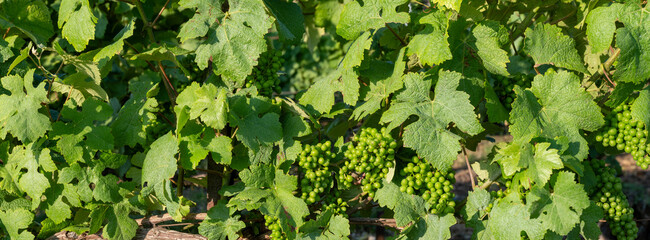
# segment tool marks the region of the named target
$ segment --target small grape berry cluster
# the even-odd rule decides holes
[[[336,157],[336,154],[331,152],[331,141],[326,141],[315,145],[305,145],[300,154],[298,163],[303,176],[300,182],[301,184],[301,198],[306,201],[307,204],[312,204],[321,200],[321,195],[330,189],[333,183],[329,167],[330,161]]]
[[[531,87],[531,81],[524,76],[517,76],[513,78],[509,78],[502,76],[496,76],[494,83],[494,91],[499,97],[501,101],[507,109],[507,110],[511,110],[511,106],[514,101],[516,97],[514,90],[514,86],[517,85],[525,89]]]
[[[258,65],[254,68],[252,74],[246,78],[246,87],[250,87],[255,86],[260,94],[268,97],[272,96],[273,92],[281,92],[280,81],[278,74],[284,64],[284,60],[280,51],[269,50],[269,51],[262,53],[258,61]]]
[[[382,181],[386,176],[390,168],[394,167],[395,151],[397,144],[385,127],[380,130],[373,128],[363,128],[357,136],[353,137],[352,143],[355,145],[348,148],[344,155],[348,159],[340,169],[338,180],[342,187],[349,188],[355,183],[355,178],[361,178],[362,189],[370,198],[374,198],[375,192],[382,187]]]
[[[618,239],[636,239],[638,229],[633,219],[634,211],[629,205],[627,198],[623,192],[620,178],[616,177],[616,170],[612,168],[607,167],[603,160],[592,159],[589,163],[596,176],[597,184],[594,192],[589,195],[595,203],[604,211],[606,219],[614,236]]]
[[[289,238],[283,233],[281,228],[279,219],[276,217],[264,215],[265,222],[265,226],[271,231],[270,238],[270,239],[275,240],[285,240]]]
[[[637,165],[646,170],[650,164],[650,156],[645,154],[650,150],[650,146],[647,142],[648,132],[644,123],[633,118],[630,111],[632,103],[628,102],[615,108],[611,113],[607,115],[605,127],[596,133],[595,141],[603,143],[601,144],[605,147],[613,147],[620,151],[630,153],[635,160]]]
[[[456,204],[453,199],[454,195],[452,192],[455,181],[454,172],[450,172],[440,171],[431,166],[429,163],[414,156],[400,172],[400,174],[403,178],[400,183],[400,191],[410,194],[414,194],[420,196],[431,205],[430,212],[433,214],[439,214],[443,215],[449,213],[453,213]]]
[[[335,193],[325,196],[324,201],[323,207],[326,212],[326,210],[330,210],[332,211],[334,215],[341,215],[345,217],[347,217],[347,211],[348,203],[343,200],[340,196],[340,191],[336,189],[332,191]]]

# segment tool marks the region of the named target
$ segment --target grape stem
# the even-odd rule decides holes
[[[476,186],[473,175],[473,170],[469,162],[468,158],[468,154],[467,154],[465,146],[463,146],[462,149],[464,155],[466,166],[467,164],[468,171],[468,175],[469,175],[472,187],[473,190],[474,188],[475,190]]]

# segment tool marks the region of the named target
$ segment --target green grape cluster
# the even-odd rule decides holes
[[[513,102],[516,97],[514,90],[514,86],[517,85],[523,88],[531,88],[531,81],[524,76],[518,76],[513,78],[509,78],[502,76],[496,76],[494,83],[494,90],[497,95],[506,108],[510,110]]]
[[[315,145],[306,145],[300,154],[298,163],[303,175],[301,182],[301,198],[306,201],[307,204],[311,204],[321,200],[321,195],[326,193],[332,186],[332,177],[329,168],[330,161],[335,158],[336,154],[331,152],[331,141],[326,141]]]
[[[343,200],[340,196],[341,192],[337,190],[333,190],[333,194],[327,195],[324,197],[323,210],[331,210],[334,214],[335,215],[341,215],[345,217],[347,217],[347,207],[349,206],[347,202]]]
[[[285,240],[289,238],[282,232],[279,219],[277,217],[269,216],[265,216],[267,215],[264,216],[265,222],[265,226],[271,231],[270,238],[272,240]]]
[[[370,198],[374,198],[375,191],[382,187],[382,179],[384,179],[390,168],[394,167],[395,151],[397,144],[385,127],[380,130],[373,128],[364,128],[353,139],[354,146],[350,146],[343,155],[348,159],[340,169],[339,182],[343,187],[350,188],[355,181],[355,178],[360,178],[363,191],[367,193]]]
[[[512,182],[510,181],[506,181],[505,184],[505,189],[501,189],[492,191],[490,191],[491,198],[496,199],[488,205],[486,209],[486,211],[490,212],[493,206],[493,202],[495,202],[499,200],[504,198],[507,194],[511,193],[511,188]]]
[[[595,140],[602,143],[603,147],[613,147],[620,151],[630,153],[635,160],[637,165],[646,170],[650,164],[650,156],[645,154],[650,150],[650,146],[647,142],[648,132],[643,122],[635,119],[631,115],[631,101],[624,104],[615,108],[606,118],[606,126],[596,133]]]
[[[419,195],[432,206],[430,210],[432,214],[439,214],[443,215],[449,213],[453,213],[456,204],[453,200],[454,196],[452,192],[455,179],[453,171],[447,172],[437,170],[425,161],[420,159],[415,155],[399,173],[404,177],[400,184],[400,191],[410,194]]]
[[[589,194],[593,201],[604,211],[606,219],[614,236],[618,239],[636,239],[638,229],[633,219],[634,211],[630,206],[626,196],[623,192],[620,178],[616,177],[616,170],[606,166],[604,161],[594,159],[589,162],[596,176],[597,184],[595,191]]]
[[[278,74],[284,64],[284,60],[280,51],[275,51],[271,50],[261,54],[257,66],[253,70],[252,74],[246,78],[246,87],[250,87],[255,86],[260,94],[268,97],[272,96],[273,92],[281,92],[280,81]]]

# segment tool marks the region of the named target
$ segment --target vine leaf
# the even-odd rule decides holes
[[[158,92],[158,83],[160,80],[157,74],[152,72],[147,71],[138,77],[129,81],[129,90],[132,92],[131,97],[121,108],[116,119],[111,126],[112,133],[115,138],[115,147],[119,147],[126,145],[133,147],[138,143],[144,145],[147,138],[146,127],[156,117],[153,113],[158,105],[157,101],[154,97]]]
[[[204,70],[208,65],[208,61],[213,61],[215,73],[221,75],[223,79],[228,85],[236,87],[241,86],[247,75],[251,73],[253,68],[257,63],[258,56],[267,49],[264,37],[272,23],[271,19],[267,14],[262,0],[248,0],[228,1],[229,9],[225,13],[221,11],[223,1],[214,2],[210,1],[194,1],[187,0],[179,2],[180,7],[196,9],[197,13],[186,23],[182,25],[178,37],[184,42],[189,39],[206,36],[208,38],[197,47],[195,60],[200,70]]]
[[[210,83],[205,84],[202,86],[198,83],[194,82],[179,94],[176,101],[178,105],[173,108],[177,115],[189,114],[187,117],[177,117],[177,134],[181,131],[188,120],[200,118],[200,120],[208,126],[217,130],[220,130],[224,128],[227,122],[228,102],[226,89],[222,88],[218,88],[214,85]]]
[[[402,79],[406,65],[405,61],[403,59],[405,48],[402,48],[398,54],[394,64],[392,73],[389,75],[381,75],[377,78],[373,77],[370,78],[369,88],[364,99],[365,102],[355,109],[352,114],[353,119],[359,120],[375,112],[381,108],[382,102],[386,99],[393,93],[402,88],[403,84]]]
[[[650,87],[647,87],[640,91],[639,96],[635,100],[631,107],[630,111],[633,118],[643,122],[646,126],[650,126]]]
[[[349,220],[342,216],[338,215],[333,215],[331,211],[325,211],[315,220],[308,221],[300,227],[300,232],[303,234],[297,238],[302,240],[315,239],[323,239],[332,240],[343,239],[347,239],[350,234],[350,229]]]
[[[429,99],[431,80],[425,79],[425,75],[421,73],[411,73],[404,76],[405,89],[397,95],[391,106],[383,115],[380,121],[388,124],[388,130],[393,129],[401,124],[409,117],[413,115],[418,117],[417,121],[406,126],[403,137],[404,145],[415,150],[422,157],[439,169],[448,169],[456,158],[461,148],[459,141],[461,137],[453,133],[447,129],[448,125],[453,122],[460,130],[472,135],[480,133],[483,129],[474,113],[474,109],[469,100],[469,95],[457,90],[461,77],[460,73],[445,71],[441,70],[438,74],[439,78],[435,87],[434,100]]]
[[[437,64],[439,64],[447,60],[452,59],[452,55],[449,47],[447,30],[449,22],[449,19],[447,15],[444,11],[436,10],[419,19],[419,23],[426,26],[425,28],[417,33],[408,44],[407,57],[416,54],[422,64],[431,66]]]
[[[369,49],[372,43],[371,33],[366,32],[354,40],[344,58],[336,71],[314,83],[302,96],[299,101],[303,105],[312,107],[317,111],[321,113],[328,113],[334,104],[334,93],[338,91],[342,92],[345,104],[353,105],[357,102],[359,95],[359,86],[358,77],[354,69],[360,65],[364,58],[365,50]]]
[[[450,227],[457,222],[455,217],[451,214],[447,214],[443,216],[428,214],[417,221],[408,231],[405,236],[405,239],[450,239],[451,237]],[[408,230],[404,230],[405,232]]]
[[[396,184],[389,182],[385,182],[383,187],[381,189],[377,190],[375,198],[380,206],[390,208],[395,212],[394,216],[397,226],[404,226],[418,219],[422,216],[426,215],[425,204],[424,199],[419,197],[401,192]]]
[[[576,49],[574,40],[568,36],[564,35],[559,27],[552,25],[539,23],[535,25],[534,29],[527,29],[525,33],[526,37],[525,42],[525,51],[532,57],[536,64],[549,64],[581,72],[587,72],[583,62]]]
[[[55,80],[52,85],[52,90],[58,92],[62,94],[68,94],[71,99],[74,99],[77,104],[83,104],[87,98],[96,97],[101,99],[105,101],[109,101],[108,95],[104,89],[100,86],[101,82],[97,81],[94,79],[88,81],[88,75],[82,72],[78,72],[69,75],[60,82]]]
[[[135,237],[138,226],[137,222],[129,217],[128,214],[124,214],[130,212],[130,205],[126,199],[125,201],[117,204],[112,205],[109,209],[105,211],[105,216],[108,222],[104,228],[102,235],[104,237],[113,240],[124,240],[131,239]]]
[[[136,21],[132,20],[113,38],[114,42],[104,47],[93,57],[93,61],[97,62],[106,61],[123,50],[124,42],[125,40],[133,35],[133,33],[135,22]]]
[[[498,162],[501,167],[502,172],[504,176],[510,177],[520,170],[525,167],[525,163],[532,162],[528,159],[533,159],[533,151],[530,143],[524,143],[512,142],[507,144],[505,143],[501,143],[498,145],[497,153],[494,157],[494,162]]]
[[[298,4],[281,0],[264,0],[264,2],[270,11],[276,19],[276,26],[280,40],[292,43],[299,43],[305,33],[305,22],[302,10]]]
[[[646,37],[650,35],[650,27],[645,24],[641,24],[638,26],[627,26],[616,30],[616,47],[621,49],[620,57],[617,59],[616,70],[614,73],[613,78],[621,82],[644,83],[650,76],[650,37]],[[646,18],[650,19],[650,15]]]
[[[238,232],[242,229],[246,227],[245,223],[239,220],[239,216],[230,216],[234,213],[234,209],[230,209],[222,202],[220,202],[209,210],[208,210],[206,219],[202,221],[198,228],[200,234],[210,239],[222,240],[229,239],[234,240],[239,238]]]
[[[176,172],[177,168],[176,160],[175,156],[178,151],[178,140],[169,132],[162,136],[152,143],[150,149],[147,153],[143,164],[142,173],[142,184],[148,183],[148,186],[152,186],[163,183],[166,180],[173,177]]]
[[[551,70],[544,75],[537,75],[533,81],[531,90],[523,90],[516,86],[515,91],[517,96],[512,105],[513,109],[510,116],[511,127],[510,131],[516,142],[528,142],[534,137],[541,136],[551,139],[557,136],[566,136],[571,143],[568,153],[580,160],[585,158],[588,153],[587,143],[578,130],[594,131],[604,124],[603,116],[599,108],[588,93],[580,87],[580,79],[572,73],[565,71],[556,72]]]
[[[491,197],[489,191],[482,189],[478,188],[474,190],[469,192],[468,193],[467,201],[463,211],[463,215],[468,221],[468,226],[475,224],[480,223],[480,219],[487,213],[487,209],[491,201]]]
[[[580,221],[580,217],[583,210],[589,207],[589,198],[582,185],[575,182],[575,174],[571,172],[567,172],[563,171],[558,173],[555,182],[551,184],[553,189],[552,193],[539,185],[535,185],[527,196],[527,202],[532,204],[531,209],[534,215],[539,215],[538,219],[540,219],[544,227],[553,231],[561,235],[567,235]]]
[[[11,239],[34,239],[35,236],[28,230],[24,230],[20,232],[21,229],[27,229],[32,222],[34,217],[33,213],[25,209],[19,208],[14,209],[0,210],[0,224],[8,234]]]
[[[59,8],[58,27],[62,29],[62,37],[66,39],[78,52],[83,51],[87,46],[89,41],[95,39],[95,26],[97,19],[90,8],[89,0],[62,0]]]
[[[346,4],[343,9],[340,16],[339,22],[336,26],[336,33],[346,39],[351,40],[356,38],[361,33],[371,29],[378,29],[383,27],[387,23],[393,22],[398,23],[408,23],[410,18],[408,13],[404,12],[398,12],[395,10],[398,6],[408,2],[407,0],[367,0],[363,1],[363,6],[356,0],[354,0]]]
[[[564,166],[561,159],[557,149],[553,149],[549,148],[551,143],[543,142],[535,145],[534,147],[535,151],[534,153],[534,157],[530,158],[523,158],[524,162],[524,168],[528,168],[524,172],[524,174],[533,180],[533,181],[541,186],[545,185],[548,181],[554,169],[560,169]]]
[[[488,221],[476,222],[476,224],[471,226],[475,229],[475,235],[480,239],[489,239],[493,240],[504,239],[516,239],[521,238],[521,233],[525,232],[529,238],[534,240],[543,238],[544,233],[546,231],[541,223],[538,219],[531,219],[531,215],[523,204],[519,202],[511,202],[507,199],[503,199],[494,203],[494,206],[490,212]]]
[[[451,9],[457,12],[460,12],[461,7],[462,3],[462,0],[434,0],[431,2],[439,4],[446,7],[446,8]]]
[[[590,11],[586,18],[586,22],[587,26],[586,31],[587,38],[590,44],[593,53],[599,53],[607,51],[613,39],[616,28],[615,23],[617,19],[620,4],[613,4],[606,7],[599,7]]]
[[[53,139],[62,139],[57,142],[57,147],[61,150],[61,154],[65,157],[67,162],[71,163],[79,161],[83,162],[84,150],[84,145],[96,150],[112,150],[114,145],[113,137],[108,126],[99,125],[95,125],[95,121],[102,122],[107,120],[113,115],[113,109],[106,103],[90,98],[83,103],[81,112],[77,111],[77,107],[71,102],[66,102],[63,109],[60,113],[64,121],[58,121],[53,124],[53,129],[51,133]]]
[[[507,52],[500,47],[509,41],[507,30],[497,22],[493,21],[487,21],[477,25],[471,32],[476,39],[475,47],[478,49],[477,53],[483,62],[485,68],[492,73],[504,76],[509,76],[506,66],[510,61]]]
[[[4,94],[0,95],[0,101],[3,105],[0,109],[0,138],[5,139],[7,133],[11,133],[15,137],[22,142],[26,143],[35,141],[51,129],[51,124],[47,116],[39,112],[42,102],[49,102],[46,96],[45,82],[41,82],[37,87],[33,87],[34,77],[34,68],[26,73],[24,79],[16,75],[11,75],[3,77],[0,81],[3,88],[9,91],[10,95]]]
[[[50,16],[50,12],[46,3],[42,1],[20,0],[7,0],[0,3],[0,25],[3,29],[7,29],[10,27],[15,27],[19,29],[35,42],[37,45],[42,46],[46,45],[50,37],[54,36],[54,32]]]

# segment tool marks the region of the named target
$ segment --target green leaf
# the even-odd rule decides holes
[[[382,188],[377,191],[374,199],[378,202],[380,206],[389,208],[394,211],[394,216],[397,226],[404,226],[416,220],[422,216],[426,215],[425,204],[424,199],[419,197],[401,192],[398,186],[391,182],[387,182]]]
[[[221,202],[215,206],[208,210],[206,219],[202,221],[198,228],[200,234],[210,239],[224,240],[227,239],[235,240],[239,238],[238,232],[242,229],[246,227],[246,224],[238,219],[240,216],[231,217],[231,212],[227,206]]]
[[[395,11],[398,6],[408,2],[407,0],[367,0],[363,1],[363,6],[359,1],[355,0],[347,3],[341,13],[339,22],[336,26],[336,32],[344,38],[350,40],[354,39],[362,33],[370,29],[378,29],[383,27],[387,23],[393,22],[398,23],[408,23],[410,18],[408,13]]]
[[[19,29],[35,42],[37,45],[42,46],[47,45],[48,40],[55,34],[52,25],[52,21],[50,17],[50,12],[46,3],[42,1],[20,0],[7,0],[0,3],[0,25],[4,29],[11,27],[15,27]]]
[[[93,14],[88,0],[62,0],[59,8],[58,27],[62,29],[62,37],[66,39],[78,52],[83,51],[86,47],[89,41],[95,39],[95,26],[97,19]]]
[[[487,110],[487,115],[490,122],[497,123],[505,121],[508,119],[508,112],[505,108],[500,101],[493,88],[491,84],[485,81],[485,90],[484,94],[485,102],[485,106]]]
[[[532,188],[531,192],[527,197],[527,202],[532,204],[532,209],[535,215],[539,214],[539,218],[544,227],[553,231],[561,235],[566,235],[574,228],[576,224],[580,223],[580,218],[582,211],[588,207],[590,202],[588,197],[582,185],[575,182],[575,174],[571,172],[558,172],[557,179],[552,185],[553,191],[552,193],[539,185]]]
[[[542,136],[552,139],[557,136],[567,136],[571,144],[568,153],[580,160],[586,158],[588,151],[587,143],[578,130],[594,131],[604,124],[603,116],[599,108],[588,93],[580,87],[580,79],[572,73],[565,71],[555,72],[551,70],[544,75],[537,75],[533,81],[531,90],[522,90],[518,87],[514,87],[517,97],[513,103],[513,108],[510,118],[511,125],[510,131],[515,141],[524,142],[529,142],[533,137]]]
[[[52,90],[58,92],[62,94],[68,94],[72,100],[73,98],[77,104],[83,104],[87,98],[96,97],[108,102],[108,96],[105,90],[100,86],[101,82],[99,82],[94,79],[88,80],[88,75],[82,72],[78,72],[73,74],[69,75],[61,82],[55,81],[52,86]]]
[[[402,88],[403,83],[402,78],[406,65],[405,61],[403,60],[405,48],[402,48],[398,54],[394,64],[392,74],[376,78],[372,77],[370,78],[369,89],[364,99],[364,103],[353,111],[352,118],[356,120],[359,120],[375,112],[381,108],[381,104],[393,93]]]
[[[120,53],[123,49],[124,43],[125,40],[133,35],[133,33],[135,22],[136,21],[132,20],[113,38],[114,42],[104,47],[93,57],[93,61],[99,62],[105,59],[109,59],[115,55]]]
[[[477,39],[475,45],[477,49],[477,53],[483,62],[485,68],[492,73],[504,76],[509,76],[506,66],[510,61],[507,52],[500,47],[504,44],[508,42],[508,36],[507,29],[499,24],[498,22],[492,21],[487,21],[477,25],[472,31],[473,36]]]
[[[478,188],[474,190],[469,192],[468,193],[467,201],[463,213],[467,222],[473,223],[480,220],[487,212],[487,208],[491,202],[491,197],[489,191],[482,189]]]
[[[178,61],[176,57],[180,55],[185,55],[189,52],[184,49],[176,47],[168,47],[164,44],[163,46],[157,47],[150,50],[133,55],[130,59],[132,60],[153,61],[170,61],[174,63],[185,75],[188,79],[192,78],[190,72]],[[118,43],[117,41],[113,44]]]
[[[524,143],[512,142],[507,144],[505,143],[501,143],[498,145],[497,153],[494,157],[494,162],[498,162],[500,165],[504,176],[509,177],[513,176],[517,172],[527,165],[524,164],[533,161],[533,151],[530,143]]]
[[[77,111],[77,107],[68,101],[61,112],[61,118],[69,122],[58,121],[53,124],[53,129],[50,135],[55,139],[62,139],[57,144],[66,160],[70,163],[79,161],[83,161],[83,145],[99,150],[109,150],[113,149],[113,137],[110,133],[110,128],[94,122],[102,123],[106,121],[113,115],[113,109],[106,103],[90,98],[83,103],[81,112]]]
[[[104,228],[102,236],[111,240],[129,240],[135,237],[138,226],[135,220],[131,219],[129,216],[130,208],[129,203],[125,201],[114,205],[106,212],[106,218],[108,222]]]
[[[545,230],[539,220],[531,218],[530,214],[522,203],[510,202],[504,199],[495,203],[489,215],[489,220],[484,221],[483,225],[472,226],[476,231],[476,236],[480,239],[521,239],[521,232],[525,232],[530,239],[542,239]]]
[[[590,240],[596,240],[600,238],[601,232],[599,225],[599,220],[603,219],[604,217],[602,209],[595,204],[595,203],[590,201],[590,206],[583,210],[581,217],[580,228],[580,232],[583,237]]]
[[[618,4],[612,4],[614,5],[603,7],[599,7],[590,11],[586,18],[587,28],[586,30],[587,38],[589,42],[593,53],[600,53],[606,51],[611,45],[616,28],[615,24],[618,14]]]
[[[620,57],[617,59],[616,68],[613,77],[616,81],[636,83],[645,83],[650,77],[650,36],[650,26],[647,24],[643,24],[639,26],[627,26],[616,30],[616,47],[621,49]]]
[[[200,118],[206,125],[215,129],[220,130],[224,128],[227,122],[228,102],[226,89],[222,88],[218,88],[214,85],[209,83],[202,86],[195,82],[193,82],[190,86],[186,87],[178,96],[176,101],[178,105],[174,106],[174,110],[178,115],[182,111],[187,110],[189,114],[189,119],[195,119]],[[184,124],[179,118],[177,121],[177,132],[180,132]]]
[[[354,68],[360,65],[364,58],[366,50],[370,48],[372,41],[371,34],[367,32],[357,38],[351,45],[347,53],[343,59],[337,70],[333,72],[325,77],[320,79],[307,90],[302,96],[299,101],[303,105],[312,107],[320,113],[329,113],[334,103],[334,93],[340,91],[344,98],[345,104],[353,105],[357,102],[359,95],[359,80]]]
[[[17,239],[21,240],[26,239],[34,239],[34,235],[29,231],[27,229],[32,222],[34,218],[34,214],[27,210],[20,208],[15,209],[10,209],[5,211],[0,210],[0,224],[9,236],[10,239]],[[25,229],[24,231],[20,232],[21,229]]]
[[[282,127],[277,113],[268,113],[261,117],[250,115],[241,122],[239,124],[239,130],[236,135],[238,139],[244,143],[247,147],[256,152],[259,151],[261,146],[269,146],[282,139]]]
[[[449,44],[447,40],[448,36],[447,30],[449,23],[449,19],[447,15],[444,11],[437,10],[433,10],[433,12],[426,15],[419,19],[419,23],[426,26],[412,38],[407,47],[407,57],[416,54],[422,64],[432,66],[453,58],[449,48]]]
[[[438,4],[439,4],[449,9],[451,9],[457,12],[459,12],[461,8],[462,0],[434,0],[431,2]]]
[[[405,146],[414,149],[422,157],[439,169],[448,169],[456,158],[458,153],[461,149],[458,136],[447,129],[448,124],[452,122],[461,130],[472,135],[479,134],[483,130],[474,112],[474,108],[469,101],[469,95],[457,90],[461,77],[460,73],[444,71],[440,71],[433,100],[429,99],[431,80],[425,80],[425,74],[409,73],[404,78],[405,90],[397,95],[391,106],[383,115],[381,119],[381,123],[389,123],[388,129],[392,129],[403,123],[409,116],[416,115],[419,119],[406,127],[403,136]]]
[[[245,183],[247,187],[263,188],[267,188],[271,186],[275,177],[275,170],[269,165],[253,165],[246,169],[245,169],[239,173],[241,180]]]
[[[3,106],[0,110],[0,138],[5,139],[7,133],[10,133],[22,142],[26,143],[35,141],[51,129],[51,124],[49,118],[38,110],[42,108],[41,102],[49,102],[46,96],[45,82],[40,83],[37,87],[33,87],[33,82],[34,68],[26,73],[24,79],[16,75],[11,75],[3,77],[0,81],[3,88],[9,91],[11,95],[0,94],[0,100]]]
[[[644,126],[650,126],[650,86],[640,91],[639,95],[634,101],[632,105],[630,110],[632,115],[634,119],[641,121],[646,125]]]
[[[146,72],[139,77],[129,81],[129,89],[132,93],[131,98],[124,104],[119,112],[117,117],[111,126],[111,131],[115,138],[116,147],[120,147],[126,145],[133,147],[138,143],[144,145],[147,138],[146,127],[156,117],[153,113],[158,105],[158,103],[154,97],[158,93],[157,82],[161,80],[154,72]]]
[[[143,164],[142,173],[142,184],[146,183],[150,186],[162,183],[167,179],[173,177],[177,169],[176,159],[175,156],[179,150],[177,140],[170,131],[168,133],[162,136],[152,143],[150,149],[147,153]]]
[[[326,211],[321,213],[316,220],[312,220],[307,222],[301,226],[299,232],[304,233],[296,239],[306,239],[333,240],[347,239],[350,234],[350,229],[349,220],[342,216],[338,215],[333,215],[331,211]]]
[[[285,114],[281,116],[280,122],[283,124],[283,135],[282,144],[280,145],[285,158],[291,160],[295,160],[299,154],[302,149],[302,145],[300,141],[293,138],[305,136],[311,133],[311,129],[308,123],[299,116],[292,114]]]
[[[527,29],[525,33],[526,37],[525,41],[525,50],[533,59],[537,65],[548,64],[581,72],[587,72],[583,62],[576,49],[574,40],[570,37],[563,34],[560,28],[549,24],[537,23],[534,29]]]
[[[535,151],[533,159],[527,158],[521,159],[525,161],[529,160],[528,162],[524,162],[524,167],[528,167],[523,173],[541,186],[545,185],[548,181],[554,169],[560,169],[564,167],[561,159],[557,149],[553,149],[549,148],[551,143],[542,142],[535,145]]]
[[[300,43],[305,32],[304,18],[302,10],[298,4],[281,0],[264,0],[265,4],[276,19],[276,26],[280,40],[293,43]]]
[[[179,36],[182,42],[193,38],[206,36],[207,40],[198,46],[196,50],[196,62],[200,70],[206,69],[210,60],[214,63],[215,74],[219,74],[228,85],[241,86],[247,75],[251,73],[253,68],[257,63],[257,59],[262,52],[266,51],[266,43],[264,36],[271,26],[272,22],[266,11],[262,0],[241,0],[239,1],[229,1],[229,10],[225,13],[221,12],[222,0],[215,3],[208,1],[180,1],[180,6],[187,8],[195,8],[197,12],[193,18],[181,26]]]
[[[419,219],[415,224],[411,230],[406,234],[407,239],[450,239],[451,237],[450,227],[456,223],[456,218],[451,214],[447,214],[443,216],[429,214]]]

